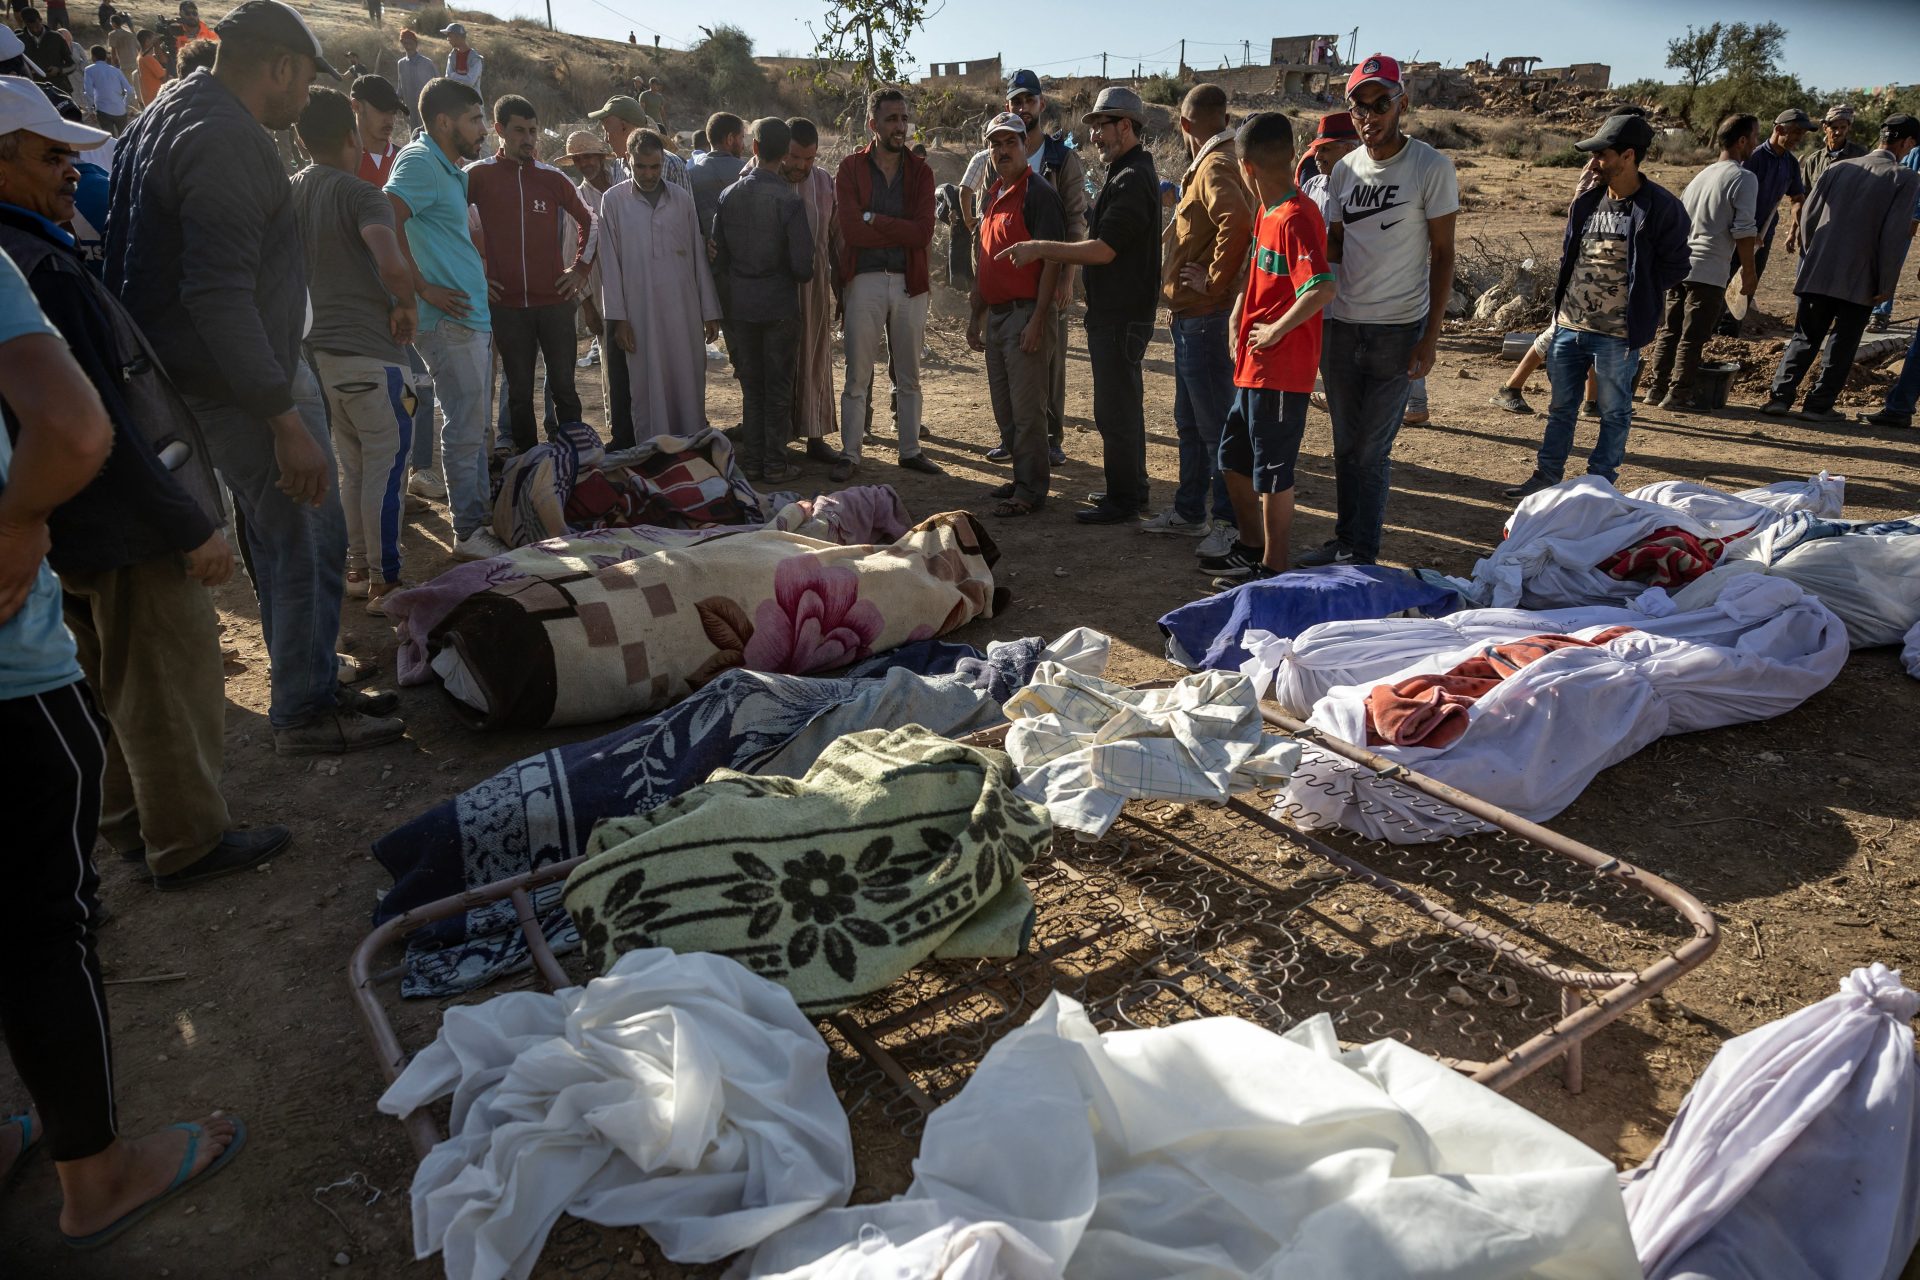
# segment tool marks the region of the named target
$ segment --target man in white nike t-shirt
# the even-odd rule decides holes
[[[1401,132],[1406,99],[1398,63],[1383,54],[1364,58],[1349,78],[1345,96],[1364,145],[1342,158],[1328,178],[1328,256],[1338,275],[1339,292],[1324,313],[1322,373],[1332,424],[1337,500],[1336,538],[1298,559],[1301,566],[1374,562],[1379,552],[1390,481],[1390,455],[1413,381],[1424,378],[1433,365],[1444,309],[1452,288],[1458,191],[1453,163],[1428,145]]]

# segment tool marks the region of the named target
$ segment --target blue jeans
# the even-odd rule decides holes
[[[491,522],[491,499],[488,463],[489,396],[491,389],[491,358],[490,333],[471,329],[450,320],[443,320],[432,330],[419,333],[415,343],[432,374],[442,416],[441,429],[442,462],[456,538],[464,538]]]
[[[435,399],[433,383],[426,364],[415,347],[409,346],[406,350],[408,366],[413,375],[416,400],[413,418],[411,465],[415,471],[431,472],[435,467],[438,433],[435,427]]]
[[[1411,354],[1425,329],[1425,320],[1399,324],[1362,324],[1329,319],[1324,323],[1321,370],[1332,422],[1337,508],[1334,540],[1367,563],[1378,558],[1391,477],[1391,449],[1406,409],[1410,387],[1408,370]]]
[[[295,405],[306,427],[327,457],[329,490],[319,507],[297,505],[276,487],[279,476],[271,430],[263,420],[230,404],[190,394],[185,399],[202,429],[215,464],[241,512],[263,635],[270,659],[270,724],[277,729],[300,725],[334,708],[337,685],[336,648],[344,589],[347,534],[334,468],[333,451],[321,389],[310,368],[302,361],[294,378]]]
[[[1915,336],[1908,349],[1902,373],[1888,393],[1884,409],[1891,413],[1912,416],[1920,399],[1920,326],[1916,326]]]
[[[1176,392],[1173,412],[1179,441],[1179,483],[1173,500],[1174,510],[1183,520],[1197,524],[1206,519],[1206,496],[1211,487],[1213,518],[1231,523],[1234,518],[1220,467],[1219,450],[1222,428],[1234,399],[1233,366],[1227,311],[1206,315],[1172,317],[1170,326],[1175,359]]]
[[[1546,362],[1553,393],[1542,443],[1535,466],[1539,475],[1556,483],[1562,479],[1572,444],[1587,371],[1593,369],[1597,386],[1600,424],[1597,441],[1588,458],[1587,472],[1613,482],[1623,461],[1632,417],[1633,387],[1639,364],[1639,352],[1627,346],[1626,339],[1566,328],[1556,328]]]

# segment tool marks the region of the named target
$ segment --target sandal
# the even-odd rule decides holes
[[[29,1155],[41,1140],[29,1112],[0,1119],[0,1127],[15,1126],[21,1130],[21,1144],[10,1165],[4,1170],[0,1170],[0,1187],[7,1185],[18,1173]]]
[[[169,1127],[187,1132],[189,1136],[186,1152],[172,1182],[161,1194],[130,1211],[98,1232],[78,1237],[61,1234],[65,1244],[76,1250],[90,1250],[105,1244],[138,1222],[161,1205],[189,1188],[197,1189],[201,1183],[227,1166],[244,1147],[247,1134],[246,1125],[236,1117],[233,1121],[235,1130],[232,1142],[219,1156],[197,1175],[191,1174],[203,1129],[197,1122],[180,1122]]]
[[[1009,497],[999,502],[994,509],[994,515],[1001,517],[1017,517],[1035,514],[1037,507],[1020,499]]]

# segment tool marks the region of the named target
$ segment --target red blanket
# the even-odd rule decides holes
[[[1727,539],[1701,538],[1683,529],[1669,526],[1655,530],[1643,540],[1613,555],[1596,567],[1621,581],[1639,581],[1652,586],[1671,587],[1682,586],[1702,576],[1715,566],[1729,542],[1753,530],[1744,530]]]
[[[1469,721],[1469,708],[1509,676],[1550,653],[1569,647],[1598,647],[1633,629],[1615,626],[1587,641],[1564,635],[1537,635],[1494,646],[1441,674],[1414,676],[1394,683],[1375,686],[1366,698],[1368,745],[1419,746],[1444,749],[1464,735]]]

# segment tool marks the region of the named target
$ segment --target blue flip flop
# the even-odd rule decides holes
[[[196,1122],[180,1122],[169,1127],[188,1132],[189,1140],[185,1154],[175,1176],[165,1191],[126,1214],[98,1232],[79,1237],[62,1234],[63,1241],[74,1250],[91,1250],[105,1244],[138,1222],[158,1207],[190,1187],[196,1187],[229,1164],[245,1145],[247,1130],[244,1123],[236,1117],[231,1119],[235,1127],[233,1140],[220,1156],[197,1175],[191,1173],[204,1128]]]
[[[39,1143],[39,1137],[29,1112],[0,1119],[0,1126],[11,1125],[19,1127],[22,1134],[21,1145],[12,1163],[4,1173],[0,1173],[0,1185],[6,1185],[16,1176],[29,1155]]]

